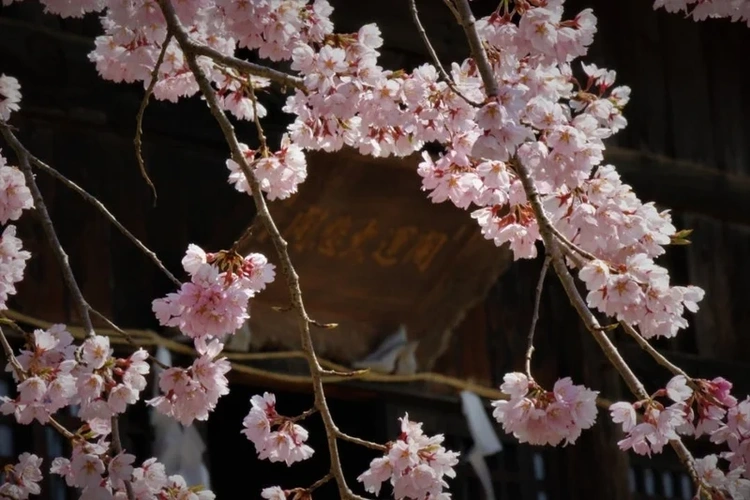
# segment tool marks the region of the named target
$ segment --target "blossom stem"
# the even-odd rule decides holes
[[[24,176],[28,187],[31,193],[40,222],[49,244],[57,260],[67,286],[71,293],[87,336],[92,338],[95,334],[89,313],[88,305],[79,287],[69,262],[69,257],[61,245],[40,190],[35,180],[30,161],[30,153],[15,136],[6,122],[0,120],[0,131],[5,139],[17,155],[20,169]]]
[[[535,299],[532,319],[528,336],[528,343],[525,360],[525,366],[526,374],[529,379],[533,379],[531,372],[531,364],[534,348],[534,338],[536,326],[539,318],[539,313],[541,297],[544,285],[545,278],[547,274],[551,260],[550,256],[547,256],[544,261],[539,277],[536,289]]]
[[[167,49],[172,39],[172,33],[168,30],[160,52],[151,74],[151,79],[140,104],[136,119],[136,132],[134,138],[134,147],[141,174],[151,189],[154,197],[154,203],[156,203],[157,195],[156,189],[146,170],[145,162],[142,155],[142,137],[143,133],[142,128],[143,118],[151,96],[155,86],[158,81],[158,73],[166,54]]]
[[[266,158],[269,154],[266,136],[261,123],[260,122],[260,118],[258,114],[258,110],[257,95],[256,97],[254,86],[250,78],[248,78],[248,89],[252,103],[253,113],[253,119],[257,132],[260,145],[261,154]]]
[[[273,243],[280,261],[281,270],[286,282],[293,308],[297,315],[302,345],[309,367],[315,399],[315,406],[320,413],[325,427],[332,472],[336,480],[340,497],[345,500],[359,500],[363,498],[353,493],[349,487],[344,476],[338,449],[337,437],[338,429],[329,410],[325,395],[321,373],[322,369],[315,352],[310,331],[310,318],[305,309],[298,276],[287,250],[288,244],[284,239],[271,216],[259,183],[241,150],[233,126],[220,106],[215,92],[197,60],[197,55],[211,55],[205,51],[198,50],[179,21],[173,6],[169,0],[157,0],[167,22],[169,29],[173,32],[185,55],[187,62],[212,113],[222,131],[234,160],[240,167],[245,176],[250,187],[257,211],[257,215],[263,223]],[[223,62],[218,56],[215,60]]]

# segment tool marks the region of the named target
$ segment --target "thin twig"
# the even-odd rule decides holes
[[[117,415],[111,416],[111,423],[112,445],[115,454],[118,455],[123,453],[123,449],[120,437],[119,426],[119,420]],[[134,492],[130,480],[124,480],[127,497],[130,500],[135,500]]]
[[[30,154],[15,136],[6,122],[0,120],[0,131],[10,146],[15,152],[19,162],[20,170],[24,175],[27,186],[30,190],[41,225],[50,246],[57,260],[67,286],[70,291],[87,335],[91,337],[95,335],[94,329],[88,311],[88,305],[79,287],[69,262],[69,258],[59,240],[42,195],[36,183],[30,162]]]
[[[89,311],[103,321],[125,339],[132,346],[138,348],[140,346],[136,340],[126,331],[122,329],[112,321],[105,315],[89,305]],[[157,358],[149,354],[148,359],[153,363],[166,370],[172,367],[164,363]]]
[[[258,218],[253,216],[253,220],[242,234],[233,244],[230,249],[230,252],[235,252],[239,254],[244,256],[249,250],[250,244],[250,240],[257,226]]]
[[[372,442],[346,434],[337,429],[335,434],[337,438],[346,441],[356,444],[360,446],[383,452],[387,452],[388,446]]]
[[[533,378],[531,374],[531,362],[534,349],[534,338],[536,326],[539,318],[539,313],[541,297],[544,285],[545,278],[547,274],[551,260],[550,256],[546,256],[539,277],[536,289],[535,299],[532,319],[528,336],[528,343],[525,360],[525,364],[526,374],[529,379]]]
[[[329,472],[328,474],[327,474],[322,478],[314,483],[309,487],[306,490],[310,493],[314,492],[317,489],[327,483],[332,479],[333,479],[333,474]]]
[[[552,224],[545,213],[536,187],[527,168],[520,161],[515,164],[515,169],[522,184],[527,198],[535,215],[541,236],[548,253],[552,260],[552,264],[573,306],[609,361],[617,370],[631,391],[640,401],[649,397],[643,385],[631,369],[607,335],[577,289],[575,282],[568,269]],[[456,0],[459,13],[471,50],[489,97],[497,95],[497,85],[485,52],[480,42],[471,10],[467,0]],[[680,438],[669,442],[697,485],[703,484],[694,467],[694,459]]]
[[[669,361],[667,358],[660,353],[631,325],[621,320],[620,324],[627,334],[631,336],[641,348],[649,354],[657,363],[665,368],[675,375],[681,375],[685,377],[689,383],[693,379],[683,370]]]
[[[429,38],[420,20],[416,4],[416,0],[410,0],[410,8],[413,21],[422,39],[425,46],[437,69],[439,74],[451,90],[458,96],[468,104],[474,107],[478,107],[482,105],[471,100],[459,91],[452,79],[441,63],[435,50],[431,43]]]
[[[258,114],[258,104],[253,83],[250,77],[248,77],[248,87],[253,109],[253,119],[257,132],[262,156],[267,157],[269,153],[266,136],[261,123],[260,122],[260,118]]]
[[[156,254],[152,251],[125,227],[118,220],[107,208],[104,204],[73,181],[69,179],[57,170],[33,155],[19,142],[18,145],[24,151],[32,165],[49,174],[69,188],[77,193],[86,201],[92,205],[107,219],[128,239],[143,253],[178,287],[182,284],[164,265],[160,260]]]
[[[294,417],[289,418],[290,421],[295,423],[306,419],[310,416],[314,414],[318,411],[317,408],[314,407],[307,410],[301,414]]]
[[[158,72],[164,60],[167,50],[172,38],[172,33],[168,30],[159,55],[151,74],[151,78],[140,105],[136,118],[136,132],[134,138],[134,147],[141,174],[151,189],[154,197],[154,204],[156,203],[157,195],[156,189],[146,170],[145,162],[142,155],[142,126],[143,118],[151,96],[158,80]]]
[[[210,55],[195,49],[195,44],[191,42],[187,33],[180,23],[173,6],[169,0],[157,0],[169,27],[173,32],[185,55],[189,66],[211,111],[224,135],[234,160],[240,167],[250,185],[258,216],[263,222],[274,245],[279,258],[282,274],[286,281],[293,307],[297,314],[302,346],[308,362],[315,399],[315,407],[319,410],[325,427],[331,464],[331,470],[337,482],[340,498],[347,500],[364,498],[354,494],[348,486],[342,470],[336,437],[338,429],[332,418],[326,399],[321,374],[322,369],[315,353],[310,332],[309,317],[305,309],[300,288],[299,278],[288,253],[287,246],[269,211],[259,183],[240,148],[233,126],[219,105],[216,94],[197,60],[197,54]]]

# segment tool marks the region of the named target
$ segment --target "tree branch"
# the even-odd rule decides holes
[[[264,224],[273,243],[280,261],[281,272],[285,279],[293,308],[297,314],[302,346],[309,366],[315,398],[315,406],[320,413],[325,427],[331,463],[331,471],[337,482],[340,498],[347,500],[363,498],[354,494],[348,486],[344,476],[338,451],[337,438],[338,429],[333,420],[326,399],[321,374],[322,369],[315,353],[310,332],[310,319],[305,309],[300,288],[299,277],[291,261],[286,244],[269,211],[259,183],[241,151],[233,126],[219,105],[216,95],[204,72],[197,62],[197,55],[206,55],[205,51],[197,50],[195,44],[191,43],[188,34],[182,26],[169,0],[157,0],[168,24],[185,54],[188,64],[205,98],[212,113],[224,135],[234,160],[240,167],[249,183],[257,211],[257,215]]]
[[[302,78],[297,77],[265,66],[249,62],[241,59],[226,55],[208,46],[196,42],[189,38],[184,29],[185,38],[179,42],[183,52],[193,54],[193,57],[200,56],[204,56],[209,58],[228,67],[231,67],[241,72],[260,77],[267,78],[280,84],[285,87],[297,88],[306,91]]]
[[[675,375],[683,375],[689,383],[692,379],[685,371],[672,363],[660,353],[631,325],[621,320],[620,324],[627,334],[631,336],[641,348],[649,354],[657,363],[665,368]]]
[[[492,69],[483,46],[480,40],[475,24],[475,20],[469,4],[469,0],[456,0],[455,7],[457,18],[465,33],[472,54],[485,87],[485,91],[488,97],[494,97],[498,95],[499,89]]]

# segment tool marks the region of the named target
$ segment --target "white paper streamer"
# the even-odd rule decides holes
[[[382,373],[413,374],[417,372],[417,366],[415,354],[417,342],[408,340],[406,329],[405,325],[400,325],[396,332],[387,337],[378,347],[377,349],[362,359],[353,363],[352,367],[356,369],[370,369],[374,371]]]
[[[467,391],[462,391],[460,395],[462,402],[462,410],[466,418],[467,424],[474,444],[467,455],[467,459],[474,469],[484,489],[486,500],[496,500],[490,472],[485,460],[485,456],[490,456],[502,450],[502,445],[487,414],[480,398],[474,393]]]

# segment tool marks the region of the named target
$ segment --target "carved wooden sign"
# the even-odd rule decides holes
[[[332,154],[321,153],[308,155],[308,179],[301,185],[300,192],[288,200],[269,203],[271,212],[285,239],[301,282],[301,287],[308,312],[318,321],[339,323],[338,329],[314,331],[316,345],[321,356],[347,362],[362,358],[402,323],[406,325],[410,340],[419,340],[418,357],[420,370],[428,368],[447,345],[448,335],[469,307],[481,299],[510,261],[509,252],[484,239],[470,214],[447,203],[433,204],[421,190],[421,180],[416,171],[417,156],[401,159],[376,159],[349,152]],[[288,295],[281,277],[251,302],[251,329],[253,346],[297,347],[299,335],[294,314],[274,312],[272,307],[288,305]],[[254,251],[264,252],[276,264],[275,253],[265,229],[254,233],[248,245]]]

